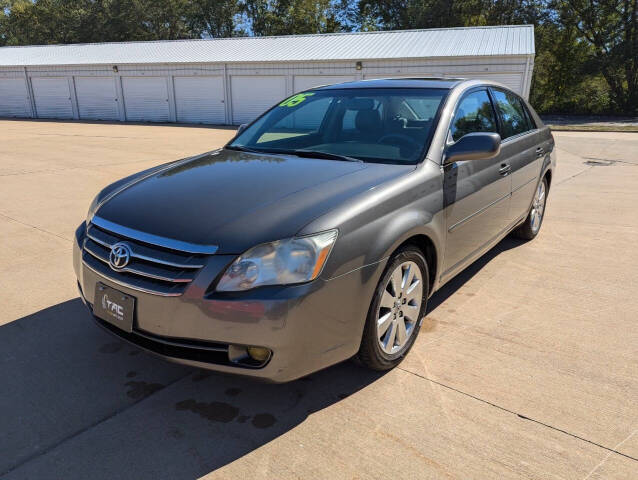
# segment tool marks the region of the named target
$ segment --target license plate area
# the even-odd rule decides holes
[[[132,332],[134,312],[135,308],[135,298],[108,286],[98,282],[95,289],[95,295],[93,309],[94,315],[103,320],[127,332]]]

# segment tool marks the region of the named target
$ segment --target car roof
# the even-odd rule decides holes
[[[468,80],[464,78],[439,78],[435,77],[427,78],[426,77],[420,78],[417,77],[413,78],[389,78],[362,80],[353,81],[317,87],[312,90],[349,89],[376,88],[434,88],[451,89],[463,82]]]

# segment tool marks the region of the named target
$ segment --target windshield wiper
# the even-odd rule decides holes
[[[231,150],[254,153],[282,155],[293,155],[306,158],[313,158],[346,161],[361,163],[364,161],[357,158],[325,152],[305,149],[290,150],[280,149],[265,149],[261,150],[253,149],[242,146],[229,145],[224,148]]]
[[[225,149],[238,151],[254,153],[266,153],[263,151],[252,149],[242,146],[241,146],[228,145],[224,147]]]
[[[342,155],[319,151],[302,149],[290,151],[291,154],[301,157],[308,158],[313,158],[326,159],[346,161],[362,163],[363,161],[357,158]]]

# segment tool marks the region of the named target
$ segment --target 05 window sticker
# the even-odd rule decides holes
[[[284,107],[294,107],[302,103],[309,97],[315,94],[311,92],[306,93],[300,93],[293,96],[280,103],[279,106]]]

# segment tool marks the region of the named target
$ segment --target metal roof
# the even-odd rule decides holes
[[[377,79],[359,80],[315,87],[320,90],[349,89],[374,88],[423,88],[450,89],[468,79],[454,78],[425,78],[415,78],[405,77],[403,78],[393,78]]]
[[[293,61],[323,61],[477,56],[534,55],[533,25],[512,26],[473,27],[373,32],[211,39],[83,44],[13,47],[0,47],[0,66],[76,65],[190,63],[288,62]]]

